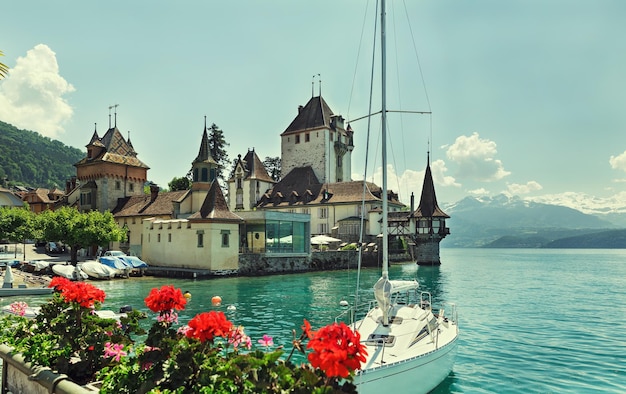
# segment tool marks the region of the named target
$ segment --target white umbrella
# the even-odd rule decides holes
[[[341,239],[339,239],[324,235],[318,235],[311,238],[311,244],[318,244],[315,242],[324,242],[328,243],[337,242],[341,242]]]

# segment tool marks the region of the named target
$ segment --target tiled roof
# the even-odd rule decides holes
[[[247,168],[248,174],[246,178],[259,180],[273,183],[274,181],[269,175],[265,167],[253,149],[246,154],[244,158]]]
[[[244,179],[259,180],[261,181],[275,183],[275,182],[268,173],[265,167],[258,156],[253,149],[248,151],[248,152],[243,159],[239,156],[234,165],[235,170],[240,164],[244,171]],[[229,178],[229,182],[235,180],[235,177],[233,173],[233,177]]]
[[[299,113],[283,133],[283,135],[298,131],[315,128],[326,127],[330,127],[330,119],[333,113],[325,101],[320,95],[316,97],[312,97],[304,107],[299,108]]]
[[[98,139],[98,135],[95,130],[89,145],[105,147],[96,157],[90,158],[85,157],[74,165],[78,166],[90,163],[107,162],[149,169],[147,165],[137,158],[137,154],[131,144],[127,142],[116,127],[108,130],[104,136]]]
[[[230,211],[220,188],[218,181],[213,181],[210,188],[200,209],[200,211],[194,213],[187,218],[191,221],[196,220],[209,220],[232,221],[243,221],[243,219]]]
[[[173,215],[173,202],[182,198],[190,190],[181,190],[183,191],[166,192],[158,193],[155,200],[151,202],[152,196],[146,194],[138,196],[134,196],[118,199],[118,203],[112,212],[115,217],[150,216]]]
[[[328,203],[333,204],[357,203],[363,200],[363,181],[342,182],[321,184],[317,179],[311,166],[295,168],[262,197],[258,205],[260,207],[271,207]],[[365,202],[381,201],[382,189],[374,183],[366,182]],[[390,204],[403,205],[399,202],[396,194],[389,190]]]

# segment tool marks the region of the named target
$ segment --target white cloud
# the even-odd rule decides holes
[[[392,190],[400,194],[401,201],[407,203],[412,192],[418,197],[421,193],[425,174],[425,170],[419,171],[408,169],[401,174],[397,174],[394,167],[390,164],[387,165],[387,175],[388,189]],[[440,187],[460,187],[461,185],[456,182],[454,177],[445,175],[448,170],[443,160],[437,160],[431,163],[431,171],[435,188]],[[373,182],[379,186],[382,186],[382,167],[377,167],[373,174],[368,176],[368,181]],[[362,180],[362,174],[352,174],[352,180]]]
[[[56,139],[64,130],[63,125],[73,116],[73,109],[66,101],[63,96],[74,91],[74,87],[60,75],[55,53],[47,45],[39,44],[27,52],[26,56],[17,58],[15,67],[11,68],[7,78],[0,83],[0,119],[17,127],[36,131],[45,136]]]
[[[619,170],[626,171],[626,151],[617,156],[611,156],[609,160],[609,162],[611,166],[611,168]]]
[[[452,161],[458,165],[457,177],[462,178],[467,178],[482,181],[497,181],[507,176],[511,173],[505,170],[501,161],[494,158],[497,153],[496,143],[486,139],[481,139],[477,133],[474,133],[470,136],[459,136],[452,145],[447,147],[446,155]]]
[[[448,170],[444,161],[442,160],[437,160],[431,163],[431,172],[433,177],[433,181],[436,187],[441,186],[448,187],[446,186],[460,187],[461,185],[457,183],[454,177],[445,175]]]
[[[513,195],[517,195],[517,196],[531,193],[535,191],[542,190],[543,188],[538,182],[534,181],[530,181],[525,184],[519,184],[513,183],[507,185],[507,192]]]
[[[489,191],[483,188],[478,188],[480,189],[469,190],[468,193],[473,196],[475,197],[486,196],[490,194]]]

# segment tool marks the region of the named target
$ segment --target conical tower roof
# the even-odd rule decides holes
[[[208,134],[206,124],[206,116],[205,119],[205,124],[200,147],[198,155],[192,163],[194,165],[200,163],[209,163],[217,166],[217,163],[212,156],[210,150]]]
[[[428,157],[426,170],[423,183],[422,192],[419,205],[413,214],[416,217],[438,217],[449,218],[449,216],[439,208],[437,201],[430,165]]]

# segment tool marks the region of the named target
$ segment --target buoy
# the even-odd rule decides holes
[[[213,296],[212,299],[212,303],[214,306],[218,306],[221,305],[222,299],[220,296]]]
[[[236,306],[231,304],[231,306],[230,304],[227,308],[227,310],[231,311],[235,311],[236,310]]]
[[[340,306],[346,307],[350,305],[349,304],[346,300],[341,300],[340,302]]]
[[[192,296],[190,292],[189,291],[185,291],[184,295],[183,293],[184,297],[188,300],[191,299]]]

